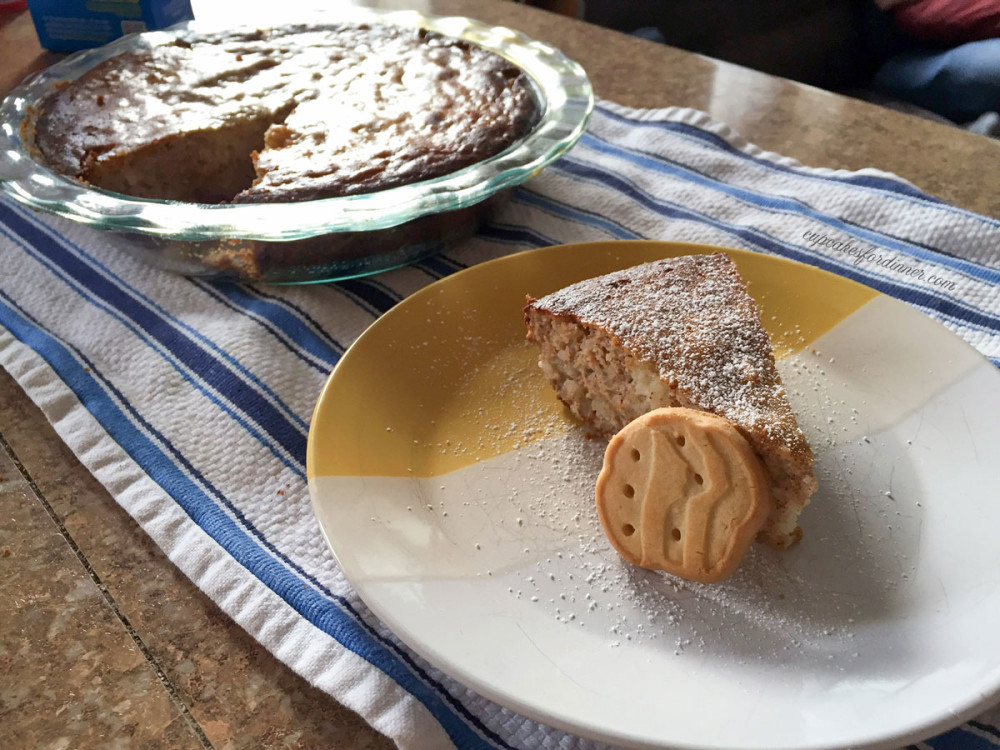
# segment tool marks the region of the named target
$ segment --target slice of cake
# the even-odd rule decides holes
[[[802,536],[797,517],[817,487],[813,471],[813,455],[788,402],[776,368],[771,345],[756,308],[734,263],[723,253],[663,259],[584,281],[536,300],[529,297],[524,311],[529,338],[540,348],[540,366],[567,408],[597,434],[609,438],[639,416],[662,407],[686,407],[713,413],[729,420],[758,454],[768,475],[773,506],[757,538],[775,547],[786,547]]]

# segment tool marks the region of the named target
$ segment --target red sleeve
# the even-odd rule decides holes
[[[916,0],[893,9],[892,14],[899,28],[912,37],[923,41],[950,44],[957,44],[991,38],[1000,37],[1000,0]]]

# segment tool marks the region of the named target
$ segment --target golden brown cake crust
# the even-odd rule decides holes
[[[539,103],[527,75],[502,57],[470,43],[425,30],[382,25],[346,24],[333,26],[297,26],[255,31],[209,34],[186,33],[173,42],[112,57],[46,98],[34,123],[35,145],[46,163],[59,172],[108,189],[145,197],[206,202],[277,202],[366,193],[441,176],[491,157],[523,137],[538,119]],[[221,171],[227,175],[218,185],[212,182]]]
[[[761,537],[775,546],[787,546],[801,534],[794,520],[815,489],[812,453],[788,402],[775,365],[771,345],[756,308],[734,263],[724,253],[668,258],[583,281],[537,300],[530,299],[525,309],[528,337],[542,347],[541,365],[566,405],[596,432],[608,438],[645,412],[662,406],[681,406],[707,411],[729,419],[761,457],[771,478],[775,507]]]

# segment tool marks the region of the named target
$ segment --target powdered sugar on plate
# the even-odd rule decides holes
[[[753,659],[781,660],[781,654],[794,650],[845,669],[850,660],[853,624],[864,616],[864,597],[850,591],[840,592],[816,588],[803,571],[788,563],[802,558],[793,551],[780,552],[755,544],[735,575],[723,583],[707,585],[688,582],[657,571],[638,569],[621,559],[605,537],[595,511],[593,493],[605,446],[603,441],[588,437],[583,428],[575,427],[525,446],[503,458],[509,483],[500,499],[494,487],[478,497],[478,501],[504,505],[503,536],[514,534],[520,546],[514,559],[483,574],[504,577],[506,594],[523,606],[536,607],[566,627],[585,629],[602,638],[608,649],[636,643],[674,652],[678,657],[693,650],[739,661]],[[476,550],[486,555],[492,539],[485,528]],[[464,508],[454,507],[450,512],[461,514]],[[436,512],[449,512],[443,505]]]
[[[914,538],[919,508],[894,496],[891,476],[884,482],[871,467],[864,478],[854,475],[859,466],[872,467],[876,455],[887,448],[877,436],[863,436],[857,405],[830,392],[826,354],[807,349],[779,363],[789,397],[816,452],[820,489],[802,518],[806,536],[800,544],[785,552],[754,544],[735,575],[719,584],[698,584],[632,566],[617,556],[601,529],[594,503],[594,487],[607,444],[568,419],[554,421],[549,413],[525,413],[513,424],[497,424],[494,433],[517,437],[514,451],[469,468],[495,477],[481,481],[462,478],[463,499],[437,503],[434,513],[468,514],[472,503],[491,508],[492,519],[470,543],[484,560],[501,537],[507,552],[479,574],[503,579],[506,593],[521,606],[535,607],[568,628],[584,629],[600,636],[609,649],[637,642],[681,656],[692,651],[739,661],[762,660],[779,664],[794,652],[799,663],[804,656],[838,670],[850,667],[856,630],[878,619],[908,580],[915,554],[906,540]]]

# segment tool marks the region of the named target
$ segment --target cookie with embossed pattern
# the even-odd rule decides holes
[[[699,410],[673,407],[654,410],[632,421],[610,440],[596,487],[596,504],[601,523],[611,543],[626,560],[641,567],[662,570],[685,579],[708,583],[720,581],[735,571],[772,509],[766,470],[748,442],[726,418]]]

